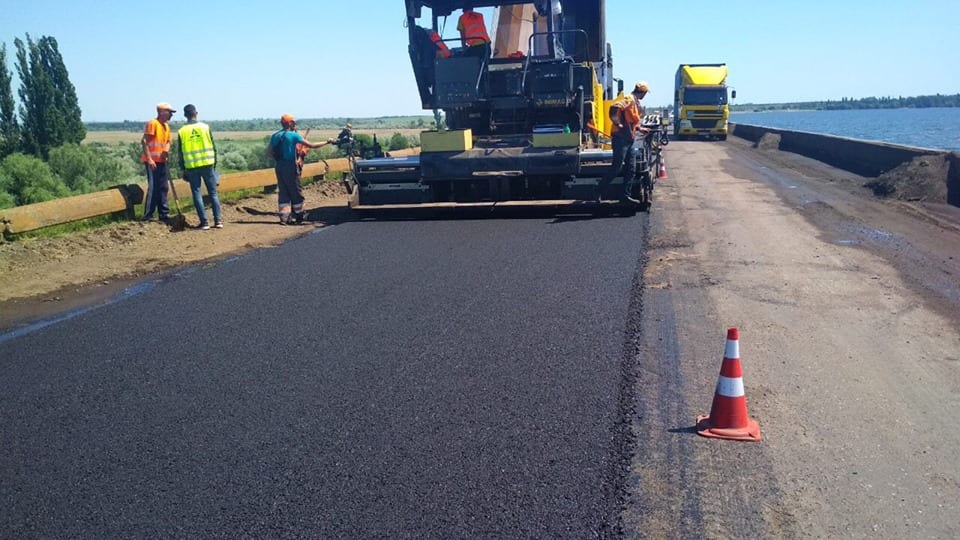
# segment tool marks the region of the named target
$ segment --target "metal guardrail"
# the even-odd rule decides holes
[[[4,235],[16,234],[118,212],[129,212],[132,216],[134,205],[143,204],[147,185],[143,183],[121,185],[108,190],[0,210],[0,223]],[[221,175],[218,192],[223,193],[269,186],[277,183],[273,168]],[[338,158],[321,162],[304,164],[302,177],[312,177],[349,170],[348,158]],[[171,180],[178,193],[190,193],[189,184],[183,180]],[[390,152],[392,156],[412,155],[420,152],[418,148]]]

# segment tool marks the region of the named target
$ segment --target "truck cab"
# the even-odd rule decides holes
[[[726,83],[728,71],[726,64],[681,64],[678,68],[675,79],[674,110],[674,136],[678,139],[698,137],[723,140],[727,139],[729,115],[728,90]],[[735,98],[736,94],[734,90],[730,97]]]

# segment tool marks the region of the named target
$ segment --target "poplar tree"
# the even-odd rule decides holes
[[[12,92],[12,74],[7,67],[6,50],[6,45],[0,42],[0,159],[15,151],[19,145],[19,128],[16,117],[15,104]]]
[[[86,133],[82,120],[75,89],[71,82],[56,41],[53,37],[45,36],[34,42],[28,34],[25,42],[16,37],[15,42],[17,50],[17,68],[21,83],[19,91],[22,151],[46,159],[50,149],[68,143],[81,143]]]

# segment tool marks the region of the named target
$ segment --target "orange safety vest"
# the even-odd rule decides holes
[[[482,14],[477,12],[465,12],[460,16],[457,29],[461,32],[462,37],[468,46],[476,46],[492,42],[486,29]]]
[[[436,53],[437,57],[445,58],[449,58],[451,56],[451,52],[448,47],[437,32],[433,30],[428,30],[428,34],[432,42],[436,45],[438,49]]]
[[[639,102],[634,97],[630,97],[626,100],[615,104],[614,106],[617,110],[620,116],[621,121],[626,129],[633,133],[640,127],[641,121],[641,110]],[[611,127],[611,135],[618,132],[620,129],[614,121]]]
[[[144,132],[146,136],[147,144],[146,152],[142,153],[141,158],[141,163],[147,163],[147,152],[154,162],[159,163],[167,161],[164,155],[169,153],[171,141],[171,134],[169,125],[161,122],[157,119],[152,119],[146,124]]]

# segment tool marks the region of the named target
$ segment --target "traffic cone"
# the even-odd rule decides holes
[[[658,175],[658,179],[667,179],[668,177],[665,165],[665,158],[661,153],[660,161],[660,165]]]
[[[738,328],[729,328],[728,331],[724,357],[710,413],[709,415],[697,417],[697,429],[699,434],[706,437],[750,441],[762,440],[758,422],[748,416],[739,355]]]

